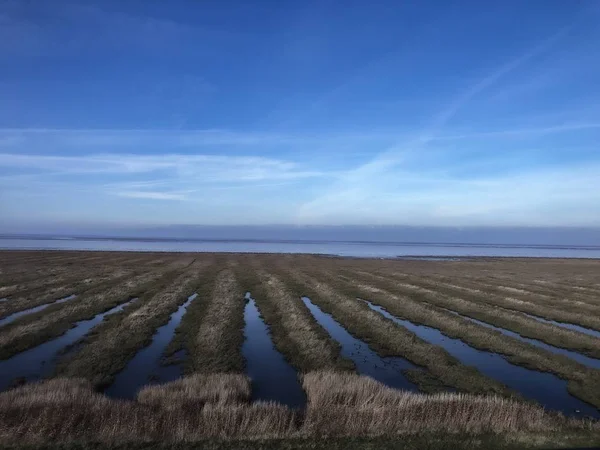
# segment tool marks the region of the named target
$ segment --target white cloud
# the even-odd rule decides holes
[[[121,192],[117,192],[116,195],[121,197],[142,199],[163,200],[184,200],[187,198],[186,193],[170,192],[144,191],[123,191]]]
[[[522,136],[529,135],[543,135],[575,131],[600,129],[600,123],[568,123],[543,127],[529,128],[520,128],[500,130],[476,132],[463,134],[434,136],[431,140],[455,140],[477,138]]]
[[[400,170],[382,173],[375,179],[358,183],[351,188],[306,203],[298,210],[297,221],[301,223],[346,223],[364,219],[366,223],[422,225],[564,225],[600,226],[600,216],[600,162],[585,165],[567,165],[559,167],[530,169],[519,173],[455,178],[434,177],[424,172],[421,177]]]
[[[284,180],[325,176],[324,172],[302,169],[298,164],[289,161],[259,157],[204,155],[183,155],[179,154],[153,155],[114,154],[80,156],[68,156],[17,154],[1,153],[0,158],[0,167],[45,171],[68,174],[139,174],[168,173],[177,178],[195,178],[198,183],[207,182],[244,182],[266,180]]]
[[[68,147],[76,149],[87,148],[97,152],[99,148],[107,148],[111,149],[134,146],[160,148],[183,148],[187,149],[203,147],[249,147],[263,148],[267,146],[289,146],[298,147],[309,146],[344,145],[360,142],[364,143],[399,139],[403,135],[395,130],[353,131],[318,133],[302,132],[291,133],[260,131],[239,131],[212,129],[78,129],[42,128],[0,128],[0,148],[7,148],[16,144],[30,148],[37,146],[44,149],[51,145],[63,149]]]
[[[291,183],[301,180],[328,177],[334,174],[308,169],[290,161],[260,157],[204,155],[183,155],[179,154],[157,155],[112,154],[79,156],[39,155],[2,153],[0,157],[0,168],[9,169],[12,173],[0,177],[0,183],[8,190],[24,195],[45,195],[49,192],[63,192],[62,196],[69,195],[69,191],[83,193],[88,197],[100,194],[129,198],[182,201],[195,199],[190,194],[202,190],[205,197],[214,189],[219,190],[238,186],[247,190]]]
[[[398,209],[393,205],[381,204],[378,196],[385,192],[388,185],[397,185],[397,180],[403,177],[412,177],[414,174],[402,169],[402,163],[408,155],[414,155],[424,151],[427,147],[459,112],[476,97],[498,83],[502,78],[515,71],[537,56],[547,51],[567,34],[569,28],[565,27],[515,58],[498,67],[486,76],[471,85],[431,119],[429,126],[415,132],[411,138],[400,140],[377,154],[372,160],[349,171],[337,180],[330,188],[299,208],[297,217],[299,221],[319,221],[325,216],[331,219],[334,210],[343,221],[350,210],[356,213],[354,217],[367,217],[375,215],[381,216],[378,209],[371,208],[367,203],[378,205],[383,211],[390,212]],[[406,217],[396,217],[393,222],[402,223],[406,221]],[[425,172],[424,177],[432,176]],[[442,198],[446,191],[441,191]]]

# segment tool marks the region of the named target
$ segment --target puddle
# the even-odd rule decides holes
[[[8,298],[0,298],[0,303],[5,302],[9,300]]]
[[[353,361],[359,374],[369,376],[392,388],[414,391],[418,391],[418,387],[403,375],[402,370],[418,368],[402,357],[381,357],[364,342],[354,337],[329,314],[324,312],[307,297],[302,297],[302,300],[315,319],[329,334],[332,338],[340,344],[342,356]]]
[[[197,297],[196,293],[188,297],[186,302],[179,306],[178,310],[172,313],[167,324],[157,328],[153,336],[151,344],[137,352],[120,373],[116,375],[114,382],[104,392],[111,397],[127,399],[134,399],[141,388],[149,383],[173,381],[181,376],[181,368],[171,368],[167,366],[160,366],[161,358],[166,348],[172,339],[175,331],[182,319],[190,303]]]
[[[71,300],[76,298],[75,293],[66,297],[61,298],[55,301],[44,304],[31,308],[13,313],[0,320],[0,327],[4,326],[12,322],[20,317],[38,312],[43,310],[52,305],[63,303]]]
[[[280,352],[275,347],[271,339],[269,328],[264,322],[253,298],[247,293],[245,298],[247,302],[244,311],[245,326],[244,331],[244,342],[242,346],[242,353],[246,362],[246,373],[250,377],[252,385],[252,400],[275,401],[293,408],[304,408],[306,404],[306,397],[295,369],[288,363]]]
[[[536,339],[524,337],[513,331],[499,327],[445,308],[440,308],[442,309],[471,321],[481,326],[498,331],[507,336],[509,336],[536,347],[544,349],[555,354],[560,354],[576,361],[583,365],[597,369],[600,369],[600,359],[592,358],[577,352],[553,346]]]
[[[183,377],[183,363],[187,358],[187,351],[183,349],[178,351],[168,358],[168,364],[165,364],[163,360],[156,370],[151,376],[150,381],[153,383],[166,383]]]
[[[546,408],[560,411],[569,416],[585,416],[600,417],[600,411],[584,402],[569,394],[567,390],[567,382],[554,375],[529,369],[511,364],[499,354],[475,349],[459,339],[451,338],[443,334],[437,329],[422,325],[415,324],[407,320],[399,319],[380,306],[376,305],[364,300],[370,308],[397,324],[406,328],[427,342],[442,347],[464,365],[476,367],[483,374],[502,383],[512,390],[520,393],[523,397],[535,400]]]
[[[578,325],[570,323],[561,322],[547,319],[534,315],[526,313],[519,311],[520,312],[528,317],[536,320],[540,322],[558,326],[564,328],[585,334],[596,337],[600,338],[600,331],[595,330]]]
[[[107,316],[113,314],[120,312],[128,305],[138,299],[134,298],[102,313],[98,314],[91,319],[76,322],[74,327],[70,329],[63,335],[20,353],[6,360],[0,362],[0,390],[4,390],[10,387],[13,381],[17,379],[30,381],[46,377],[52,374],[61,351],[74,344],[88,333]]]

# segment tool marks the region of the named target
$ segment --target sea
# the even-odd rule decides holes
[[[372,241],[356,240],[261,239],[183,238],[149,238],[92,236],[80,237],[58,236],[1,236],[0,241],[0,249],[7,250],[76,250],[101,251],[184,252],[284,253],[314,254],[362,258],[392,258],[436,260],[473,258],[478,257],[560,258],[591,258],[600,259],[600,246],[594,245],[505,244],[487,243],[431,242]]]

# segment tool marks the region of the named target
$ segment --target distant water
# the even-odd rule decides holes
[[[0,242],[0,249],[57,250],[126,251],[205,252],[293,253],[321,254],[354,257],[437,259],[447,259],[467,257],[537,257],[560,258],[593,258],[600,259],[600,246],[560,246],[495,244],[417,243],[388,242],[344,241],[269,240],[252,240],[236,239],[232,240],[170,239],[93,238],[19,238],[1,237]]]

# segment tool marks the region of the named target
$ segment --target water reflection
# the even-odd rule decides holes
[[[254,299],[247,293],[245,297],[247,301],[244,312],[245,325],[244,332],[245,339],[242,348],[242,353],[246,361],[246,372],[252,381],[252,396],[253,400],[275,401],[293,408],[303,408],[306,403],[306,396],[303,390],[296,371],[275,348],[271,339],[269,329],[262,319]]]
[[[64,334],[56,338],[30,349],[20,353],[4,361],[0,361],[0,390],[7,389],[15,379],[26,380],[28,381],[46,377],[52,374],[60,352],[76,342],[87,334],[107,316],[120,312],[128,305],[138,299],[134,298],[111,309],[102,313],[98,314],[92,319],[76,322],[74,327],[70,329]]]
[[[525,315],[540,322],[554,325],[592,336],[600,338],[600,331],[595,330],[578,325],[570,323],[556,321],[547,319],[531,314],[521,312]]]
[[[552,374],[532,370],[519,366],[511,364],[499,354],[475,349],[459,339],[451,338],[441,333],[438,329],[416,324],[399,318],[391,314],[382,307],[365,300],[369,307],[395,323],[406,328],[424,340],[432,344],[440,346],[463,364],[477,368],[481,373],[502,383],[511,389],[520,393],[523,397],[535,400],[546,408],[557,410],[569,415],[600,417],[600,411],[584,402],[570,395],[567,390],[567,382]]]
[[[446,311],[464,318],[481,326],[498,331],[503,334],[529,344],[536,347],[541,348],[555,354],[560,354],[576,361],[582,364],[596,369],[600,369],[600,359],[592,358],[577,352],[553,346],[539,340],[525,337],[513,331],[487,323],[483,321],[467,316],[446,308],[440,308]]]
[[[406,379],[402,372],[403,370],[417,368],[413,364],[401,357],[381,357],[364,342],[354,337],[329,314],[324,312],[307,297],[302,297],[302,300],[315,319],[341,347],[341,354],[355,363],[358,374],[367,375],[390,387],[413,391],[419,390],[415,384]]]
[[[166,382],[175,380],[181,376],[181,370],[160,366],[161,357],[172,339],[175,331],[179,325],[190,303],[196,298],[198,294],[194,294],[171,315],[167,324],[157,328],[150,345],[142,349],[130,360],[126,366],[115,378],[114,382],[104,392],[111,397],[127,399],[134,399],[138,391],[144,386],[152,381]],[[163,377],[157,381],[158,376]]]
[[[59,304],[75,299],[76,295],[73,294],[68,296],[61,298],[55,301],[44,304],[31,308],[13,313],[0,320],[0,327],[4,326],[12,322],[20,317],[38,312],[43,310],[52,305]]]

